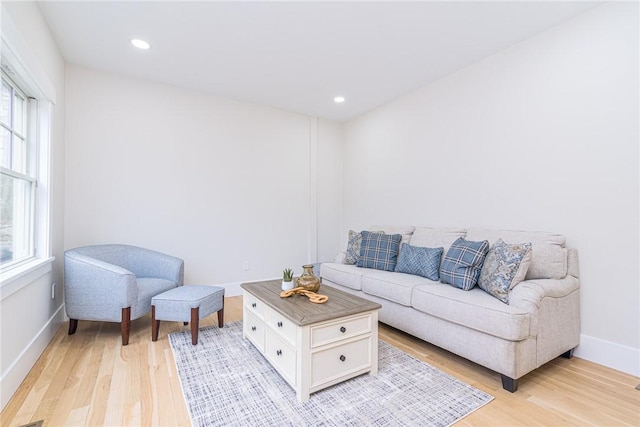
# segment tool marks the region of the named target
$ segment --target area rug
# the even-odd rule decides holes
[[[200,329],[198,344],[193,347],[189,330],[168,334],[187,407],[193,426],[449,426],[491,401],[493,397],[419,360],[384,342],[379,340],[379,373],[374,376],[365,374],[312,394],[310,400],[304,403],[298,402],[294,391],[251,343],[242,337],[242,322],[232,322],[221,329],[214,326]]]

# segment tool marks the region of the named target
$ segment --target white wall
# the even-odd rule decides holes
[[[18,45],[22,49],[19,53],[28,64],[36,66],[54,86],[56,94],[56,104],[53,109],[53,117],[51,133],[51,232],[50,243],[54,260],[51,270],[36,278],[32,273],[24,278],[27,284],[18,291],[7,296],[3,294],[0,303],[0,339],[1,343],[0,354],[0,409],[4,407],[42,352],[58,328],[63,319],[62,274],[63,266],[62,260],[64,225],[64,125],[65,115],[64,62],[35,2],[3,2],[1,10],[3,25],[10,24],[17,29]],[[51,283],[56,283],[55,299],[51,298]]]
[[[318,162],[319,166],[318,175],[318,205],[317,209],[318,215],[318,261],[324,262],[333,260],[336,254],[343,250],[342,225],[343,195],[342,190],[343,184],[342,179],[343,161],[343,128],[342,124],[325,120],[319,120],[318,131]]]
[[[539,230],[565,234],[570,245],[580,250],[582,342],[578,355],[640,376],[639,257],[639,234],[638,5],[634,3],[606,4],[457,72],[345,125],[344,219],[343,242],[348,228],[364,228],[376,223]]]
[[[67,69],[66,247],[113,242],[133,244],[172,254],[185,259],[185,282],[193,284],[229,284],[245,281],[279,277],[283,268],[291,267],[300,274],[302,264],[315,260],[318,242],[309,236],[317,236],[318,220],[313,204],[336,204],[335,200],[320,200],[316,187],[319,178],[309,172],[325,169],[316,162],[332,162],[333,146],[340,142],[334,130],[336,124],[284,111],[215,97],[152,82],[115,75],[69,65]],[[322,230],[333,224],[323,214],[321,224]],[[243,271],[244,261],[249,261],[250,270]],[[339,205],[333,210],[339,216]]]

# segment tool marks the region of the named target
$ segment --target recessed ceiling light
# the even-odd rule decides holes
[[[131,42],[132,45],[140,49],[146,50],[150,48],[150,44],[147,42],[143,40],[139,39],[132,39]]]
[[[345,100],[345,98],[341,96],[338,96],[333,99],[335,103],[343,103]]]

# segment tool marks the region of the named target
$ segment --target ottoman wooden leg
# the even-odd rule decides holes
[[[199,309],[200,308],[196,307],[195,308],[191,308],[191,329],[192,341],[192,345],[197,345],[198,341],[199,316]]]
[[[152,341],[157,341],[158,337],[160,321],[155,319],[155,305],[152,305],[151,309],[152,319]]]
[[[218,316],[218,322],[219,328],[223,328],[224,324],[224,307],[220,309],[217,314]]]

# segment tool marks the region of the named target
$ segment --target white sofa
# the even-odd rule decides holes
[[[503,388],[514,393],[521,377],[558,356],[571,357],[573,349],[578,345],[580,332],[578,255],[576,250],[565,246],[565,236],[550,233],[472,229],[442,229],[422,227],[403,227],[373,226],[369,230],[381,230],[388,234],[403,234],[403,242],[422,247],[443,247],[445,255],[450,245],[459,237],[472,241],[488,240],[491,245],[499,238],[508,243],[532,242],[532,260],[524,280],[509,292],[509,304],[505,304],[476,286],[469,291],[414,275],[365,268],[344,264],[344,254],[339,255],[333,263],[322,263],[320,271],[322,283],[382,304],[379,314],[380,321],[486,367],[501,374]]]

